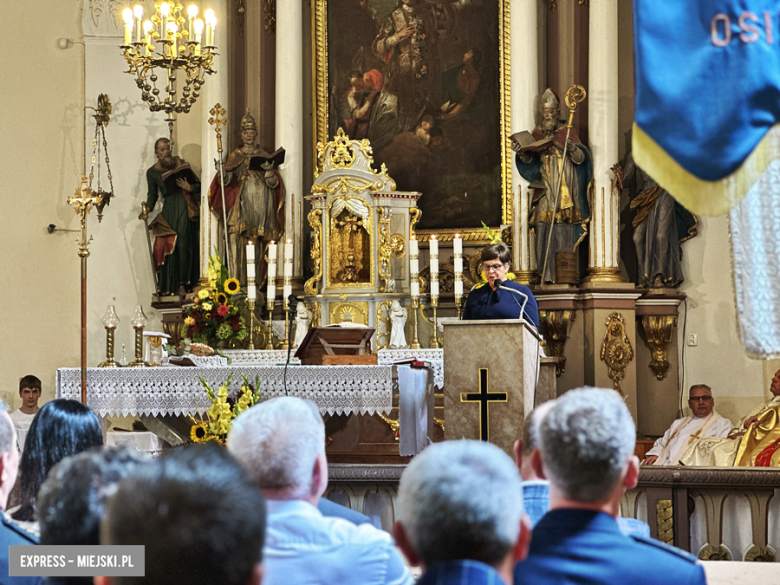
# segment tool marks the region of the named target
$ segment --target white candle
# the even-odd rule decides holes
[[[455,274],[462,273],[463,269],[463,262],[462,258],[458,257],[454,259],[454,270]]]
[[[292,284],[284,284],[283,289],[283,300],[285,303],[292,293]]]
[[[248,299],[252,300],[256,300],[256,285],[253,283],[249,283],[247,287],[247,293]]]
[[[462,296],[463,294],[463,283],[461,279],[456,279],[454,285],[454,294],[457,296]]]
[[[438,255],[438,240],[436,239],[436,235],[432,235],[430,240],[429,243],[429,248],[431,256]]]
[[[416,258],[412,258],[410,261],[410,272],[412,276],[413,277],[414,277],[419,274],[419,260]]]
[[[267,296],[267,301],[273,301],[275,298],[275,282],[276,276],[277,266],[275,262],[269,262],[268,267],[268,273]]]
[[[255,243],[251,240],[247,240],[246,250],[247,262],[254,264],[255,260]]]
[[[411,297],[415,298],[419,297],[419,282],[416,275],[415,274],[411,282]]]
[[[414,237],[409,240],[409,252],[410,256],[419,254],[418,241]]]
[[[123,12],[123,19],[125,24],[124,33],[124,45],[131,45],[131,36],[133,24],[133,13],[130,8],[126,8]]]
[[[431,297],[439,297],[439,281],[437,280],[431,280]]]
[[[269,261],[274,263],[275,265],[277,258],[277,244],[273,241],[271,241],[268,248],[269,260]]]
[[[195,34],[194,36],[194,40],[196,44],[195,49],[195,55],[198,56],[201,54],[202,35],[204,27],[204,21],[201,19],[196,19],[194,25]]]
[[[431,275],[438,274],[439,272],[439,262],[438,258],[432,256],[430,259],[430,271]]]
[[[292,240],[288,239],[286,243],[284,252],[285,256],[284,271],[284,277],[292,277],[293,257],[293,247]],[[287,294],[285,292],[285,297]]]
[[[453,252],[456,254],[462,254],[462,240],[461,235],[457,234],[454,236],[453,243]]]

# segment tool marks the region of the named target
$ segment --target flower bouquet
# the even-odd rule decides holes
[[[235,278],[228,278],[227,269],[222,265],[218,256],[215,254],[209,257],[209,267],[207,272],[208,284],[199,289],[194,300],[194,304],[183,308],[184,325],[180,337],[190,339],[194,344],[201,343],[214,347],[221,342],[225,345],[232,340],[243,341],[247,336],[247,328],[236,302],[241,295],[239,281]]]
[[[212,403],[207,412],[208,423],[198,423],[191,428],[190,435],[191,440],[196,443],[214,441],[225,444],[229,431],[235,418],[244,411],[253,406],[259,401],[259,375],[255,380],[254,386],[250,384],[246,376],[242,374],[244,381],[236,398],[228,396],[228,390],[233,374],[231,373],[224,385],[220,386],[216,392],[201,376],[199,379]]]

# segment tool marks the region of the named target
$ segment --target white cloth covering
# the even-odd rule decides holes
[[[657,461],[655,465],[671,465],[676,463],[689,447],[688,441],[690,437],[702,424],[706,417],[684,417],[674,421],[663,437],[659,438],[645,456],[659,456],[680,425],[684,425],[673,439],[665,461]],[[712,424],[706,432],[706,436],[724,438],[728,435],[732,428],[731,421],[725,417],[721,418]]]
[[[317,508],[307,502],[296,500],[268,500],[266,537],[263,553],[263,562],[266,568],[263,585],[301,584],[312,585],[321,584],[326,585],[413,585],[414,580],[406,567],[389,534],[368,524],[357,525],[340,518],[323,516]]]

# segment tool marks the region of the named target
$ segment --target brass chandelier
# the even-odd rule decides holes
[[[209,9],[204,12],[205,20],[198,18],[198,6],[192,5],[188,6],[186,20],[183,14],[183,6],[177,2],[163,2],[155,5],[155,14],[143,22],[144,10],[140,5],[123,10],[124,28],[124,56],[129,65],[128,73],[135,77],[136,84],[142,93],[142,98],[152,112],[163,111],[167,114],[166,120],[171,130],[177,113],[188,113],[198,97],[206,73],[213,74],[212,66],[216,48],[214,44],[214,30],[217,22],[213,10]],[[184,86],[179,97],[176,88],[177,74],[183,74]],[[158,88],[158,70],[164,70],[164,89]]]

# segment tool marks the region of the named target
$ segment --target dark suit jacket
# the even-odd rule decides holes
[[[36,538],[31,534],[27,532],[11,521],[0,510],[0,518],[2,518],[0,525],[0,585],[35,585],[41,581],[41,577],[9,577],[9,545],[33,545],[37,544]]]
[[[484,563],[472,560],[461,560],[457,561],[440,562],[432,564],[415,585],[506,585],[496,570],[492,567]]]
[[[484,284],[478,288],[472,289],[468,296],[463,316],[463,320],[515,319],[519,317],[523,299],[514,293],[504,290],[492,290],[489,284]],[[528,298],[525,308],[525,320],[533,324],[538,332],[539,328],[538,306],[534,296],[530,289],[524,285],[507,280],[503,282],[506,287],[519,291]]]
[[[706,585],[705,575],[702,566],[697,564],[694,556],[656,540],[623,536],[614,518],[602,512],[572,509],[556,509],[547,513],[534,528],[532,541],[528,558],[515,566],[514,585],[536,585],[577,584],[665,585],[671,583],[678,585]]]

